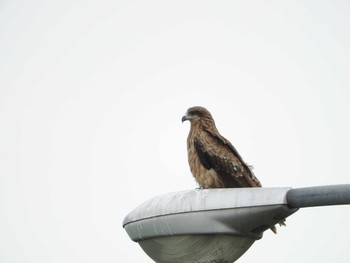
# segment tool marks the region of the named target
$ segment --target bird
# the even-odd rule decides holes
[[[233,145],[225,138],[220,134],[216,127],[215,122],[210,112],[204,107],[196,106],[188,109],[186,113],[182,118],[182,122],[190,120],[191,126],[187,141],[188,160],[191,172],[201,188],[226,188],[249,187],[262,187],[260,182],[253,173],[250,167],[245,163],[240,155]]]
[[[251,166],[245,163],[236,149],[226,138],[221,135],[216,127],[215,122],[211,114],[206,108],[200,106],[196,106],[188,109],[186,113],[182,118],[182,122],[189,121],[191,125],[187,140],[188,163],[192,174],[200,188],[229,188],[252,187],[263,187],[259,180],[254,174]],[[275,234],[277,229],[273,226],[271,229]],[[282,220],[279,225],[284,225],[284,220]]]

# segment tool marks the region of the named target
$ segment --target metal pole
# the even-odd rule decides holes
[[[343,185],[333,185],[327,186],[309,187],[292,189],[288,191],[287,196],[287,203],[290,208],[298,208],[319,206],[338,205],[350,204],[350,184]]]

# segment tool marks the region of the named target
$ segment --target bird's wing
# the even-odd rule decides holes
[[[261,185],[259,181],[250,169],[247,164],[245,164],[241,157],[231,143],[219,134],[213,131],[203,130],[194,140],[194,147],[203,166],[207,169],[213,168],[216,172],[227,180],[234,180],[238,186],[245,187],[260,187]]]

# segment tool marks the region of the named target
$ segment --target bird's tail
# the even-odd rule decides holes
[[[280,221],[277,223],[281,226],[286,226],[286,219],[284,219]],[[274,233],[275,234],[277,234],[277,231],[276,226],[274,226],[270,228]]]

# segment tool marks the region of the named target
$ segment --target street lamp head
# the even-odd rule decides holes
[[[123,226],[132,240],[139,243],[142,248],[155,262],[166,263],[183,262],[188,263],[203,262],[233,262],[243,255],[252,244],[263,236],[263,232],[298,210],[292,209],[287,205],[286,195],[290,188],[236,188],[234,189],[201,189],[165,194],[151,199],[142,204],[126,216]]]

